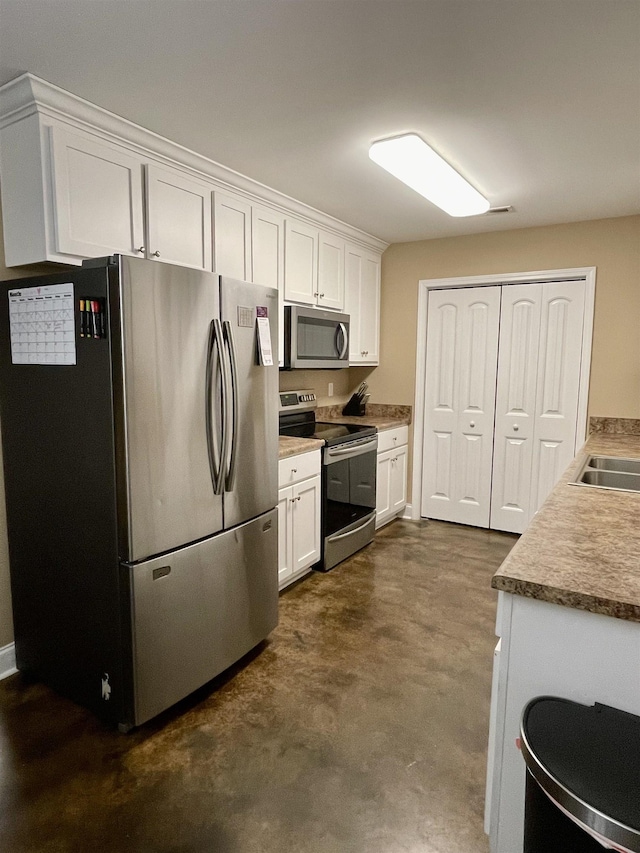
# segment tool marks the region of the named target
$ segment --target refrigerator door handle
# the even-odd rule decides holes
[[[225,391],[226,379],[224,366],[221,328],[219,319],[212,319],[210,329],[207,356],[205,396],[205,419],[207,447],[210,471],[214,494],[218,495],[222,493],[223,479],[222,462],[223,456],[220,451],[214,413],[214,386],[216,371],[216,364],[218,364],[222,376],[221,393],[222,417],[222,435],[223,453],[225,445]]]
[[[230,438],[230,456],[225,481],[225,491],[233,491],[235,480],[237,455],[238,405],[238,375],[235,345],[230,322],[226,320],[223,323],[223,335],[229,358],[231,381],[231,428],[229,432]]]

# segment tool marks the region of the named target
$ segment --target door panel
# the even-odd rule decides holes
[[[213,268],[219,274],[247,281],[251,275],[251,205],[238,197],[215,191],[214,196],[214,249]]]
[[[584,286],[571,282],[553,282],[543,286],[541,321],[533,453],[533,475],[531,487],[531,515],[537,510],[575,454],[578,399],[579,390],[584,309]]]
[[[489,526],[496,372],[500,299],[500,287],[483,287],[445,291],[432,291],[429,295],[429,316],[427,332],[427,372],[422,516],[480,526]]]
[[[135,723],[139,725],[186,696],[234,663],[266,637],[277,624],[278,583],[277,578],[277,509],[249,523],[170,554],[133,566],[122,567],[129,582],[132,613],[135,707]]]
[[[131,258],[122,258],[121,295],[125,376],[126,460],[129,513],[129,561],[141,560],[210,535],[222,528],[222,500],[214,495],[208,460],[205,414],[205,390],[207,347],[211,320],[218,315],[218,278],[212,274]]]
[[[237,380],[234,384],[238,418],[234,438],[235,444],[227,460],[228,468],[235,460],[235,475],[233,483],[229,482],[224,495],[224,526],[228,528],[261,514],[276,505],[278,488],[277,474],[278,444],[278,370],[276,352],[278,337],[278,293],[273,289],[222,277],[221,282],[221,314],[223,323],[233,342],[237,367]],[[257,308],[265,309],[269,320],[274,363],[270,366],[260,364],[257,341]]]
[[[293,487],[294,499],[292,517],[292,538],[293,542],[292,557],[293,568],[294,572],[304,569],[320,559],[320,501],[321,497],[320,476],[316,476]]]
[[[143,228],[143,190],[141,161],[119,146],[102,143],[63,130],[59,127],[50,127],[53,179],[55,183],[54,204],[56,248],[63,253],[87,257],[97,257],[115,252],[132,254],[144,245]]]
[[[522,533],[530,518],[531,469],[533,454],[533,435],[535,420],[538,351],[543,284],[503,286],[499,345],[491,519],[491,528]]]
[[[188,177],[181,172],[147,164],[147,205],[148,253],[163,262],[172,263],[204,270],[212,270],[211,227],[211,186]]]

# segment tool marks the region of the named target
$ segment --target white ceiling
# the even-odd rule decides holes
[[[640,2],[633,0],[219,0],[0,0],[0,84],[28,71],[215,160],[388,241],[395,242],[640,213]],[[371,141],[407,131],[416,131],[497,206],[514,205],[515,213],[462,219],[450,218],[371,162],[367,153]]]

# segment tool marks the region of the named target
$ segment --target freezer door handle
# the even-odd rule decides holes
[[[231,383],[231,423],[229,431],[230,456],[225,479],[225,490],[229,492],[233,490],[235,482],[237,454],[238,408],[238,375],[235,345],[230,322],[226,320],[223,323],[223,337],[229,360]],[[225,422],[228,426],[228,416]]]
[[[207,353],[206,381],[205,390],[205,419],[207,446],[209,465],[214,494],[218,495],[222,493],[223,479],[222,458],[218,436],[217,421],[214,396],[214,388],[218,370],[221,374],[222,442],[222,453],[224,453],[225,441],[225,372],[223,358],[222,336],[220,322],[216,319],[211,320]]]

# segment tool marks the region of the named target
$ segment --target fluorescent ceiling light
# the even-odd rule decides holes
[[[489,202],[416,134],[408,134],[372,143],[369,152],[370,158],[407,185],[452,216],[461,217],[481,214],[487,212],[490,207]]]

